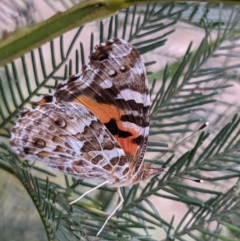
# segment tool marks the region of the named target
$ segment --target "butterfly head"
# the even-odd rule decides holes
[[[136,182],[147,180],[149,180],[156,176],[160,175],[163,171],[164,169],[160,167],[157,167],[153,166],[149,163],[144,163],[139,171],[137,175]]]

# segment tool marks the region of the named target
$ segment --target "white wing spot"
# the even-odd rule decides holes
[[[115,75],[116,72],[114,70],[110,70],[108,73],[109,76],[111,76]]]
[[[121,71],[125,71],[126,68],[123,66],[121,66],[120,69]]]
[[[104,89],[111,88],[113,84],[111,83],[113,82],[108,79],[105,79],[100,85],[100,87]]]
[[[60,88],[60,90],[64,90],[68,88],[67,87],[69,86],[65,85],[64,86]]]
[[[116,99],[125,99],[126,101],[133,100],[138,104],[143,104],[145,106],[149,106],[150,104],[150,99],[148,94],[144,93],[140,93],[140,92],[128,89],[124,89],[120,91],[120,92],[116,97]]]

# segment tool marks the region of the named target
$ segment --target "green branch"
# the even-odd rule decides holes
[[[54,38],[61,35],[67,31],[68,31],[92,21],[113,15],[118,12],[111,10],[102,2],[106,1],[85,0],[64,12],[58,12],[52,17],[40,23],[28,28],[20,29],[14,32],[10,37],[5,39],[0,42],[0,66],[4,65],[8,63],[30,51],[34,48],[41,46],[43,44],[48,42]]]
[[[8,63],[30,51],[35,48],[36,48],[62,34],[75,28],[83,25],[87,23],[95,20],[105,18],[117,14],[117,10],[118,11],[124,8],[127,8],[133,5],[140,4],[155,2],[163,3],[164,2],[169,2],[165,0],[154,1],[152,0],[144,0],[140,1],[132,0],[83,0],[78,4],[71,8],[63,12],[58,12],[52,17],[40,23],[30,27],[19,29],[17,30],[8,37],[0,41],[0,67]],[[216,3],[226,3],[239,4],[240,0],[211,0],[207,2]],[[201,2],[198,0],[191,0],[191,2]],[[172,2],[177,2],[176,0]]]

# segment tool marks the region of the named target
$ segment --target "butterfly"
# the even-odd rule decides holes
[[[96,187],[85,193],[71,204],[77,201],[90,192],[104,185],[116,188],[120,197],[120,201],[114,211],[110,214],[97,235],[101,233],[107,223],[124,201],[120,187],[133,185],[143,180],[148,180],[162,172],[163,168],[155,167],[150,163],[144,163],[144,156],[146,149],[149,132],[150,112],[150,99],[148,82],[143,61],[137,50],[130,44],[124,40],[116,38],[96,46],[90,57],[88,65],[83,65],[81,73],[69,76],[68,79],[58,85],[54,93],[45,94],[32,103],[37,107],[33,109],[26,109],[20,112],[19,118],[12,127],[10,143],[16,150],[20,157],[45,162],[52,168],[81,179],[94,179],[99,183]]]

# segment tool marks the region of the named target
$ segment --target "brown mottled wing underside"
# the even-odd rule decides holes
[[[149,117],[150,101],[148,83],[143,62],[140,55],[132,45],[121,39],[113,39],[96,46],[94,53],[89,57],[90,61],[88,65],[84,65],[80,74],[70,76],[68,80],[58,85],[58,86],[53,98],[47,94],[40,100],[34,103],[40,105],[51,101],[55,98],[57,102],[70,102],[81,103],[94,113],[98,118],[108,129],[125,152],[129,156],[132,162],[131,168],[132,176],[137,173],[142,164],[147,142],[149,131]]]
[[[92,178],[102,180],[109,180],[109,184],[117,181],[123,178],[129,170],[129,166],[124,152],[108,130],[101,122],[98,118],[85,107],[79,104],[73,103],[48,103],[33,110],[25,110],[20,113],[20,117],[11,130],[12,134],[10,144],[17,149],[19,156],[32,160],[38,160],[47,162],[53,168],[76,176],[80,178]]]

